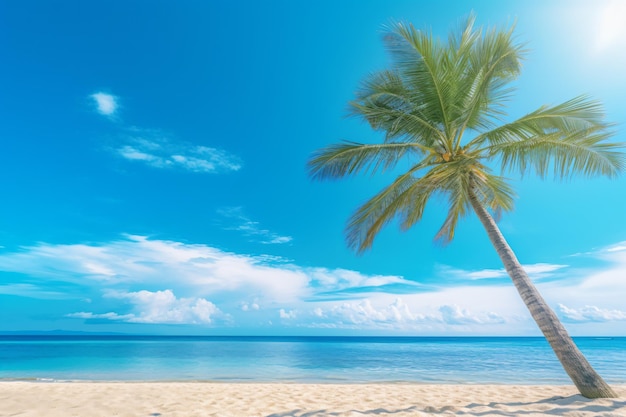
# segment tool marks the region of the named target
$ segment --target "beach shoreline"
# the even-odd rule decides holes
[[[84,416],[160,417],[179,416],[262,417],[388,416],[393,417],[434,415],[493,416],[552,416],[556,415],[584,417],[598,416],[609,417],[626,416],[626,385],[614,385],[619,398],[590,400],[579,395],[573,385],[444,384],[433,384],[412,382],[376,383],[270,383],[248,382],[227,383],[210,381],[172,382],[122,381],[118,382],[82,381],[78,382],[2,381],[0,385],[0,417],[18,415],[22,417],[45,416],[55,417]]]

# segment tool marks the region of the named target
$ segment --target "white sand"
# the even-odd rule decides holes
[[[158,417],[182,416],[257,417],[315,417],[358,416],[381,417],[426,416],[516,416],[531,417],[538,416],[603,417],[626,416],[626,386],[615,386],[620,398],[589,400],[577,394],[574,386],[451,385],[393,384],[284,384],[183,382],[163,383],[128,383],[73,382],[69,383],[0,382],[0,416],[96,417],[101,416],[127,416]]]

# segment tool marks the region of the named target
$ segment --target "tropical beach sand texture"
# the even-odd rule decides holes
[[[599,416],[605,417],[626,416],[626,386],[616,386],[619,398],[590,400],[577,395],[574,386],[453,385],[393,384],[329,384],[170,382],[73,382],[65,383],[17,382],[1,382],[0,387],[0,416],[37,416],[60,417],[87,416],[91,417],[110,416],[168,417],[173,416],[274,417],[385,416],[391,417],[436,415],[441,416],[570,416],[574,417]]]

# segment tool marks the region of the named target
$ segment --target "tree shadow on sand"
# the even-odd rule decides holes
[[[493,402],[486,404],[471,404],[465,407],[469,410],[470,415],[516,416],[521,415],[536,415],[540,414],[561,416],[570,413],[578,413],[582,415],[586,413],[593,415],[612,412],[618,410],[621,412],[626,408],[626,401],[619,399],[588,399],[580,395],[574,395],[566,397],[557,396],[541,400],[529,402]],[[470,411],[481,408],[489,408],[489,411]],[[466,411],[462,414],[469,414]]]
[[[603,413],[622,412],[626,409],[626,401],[622,399],[612,399],[590,400],[578,394],[566,397],[558,396],[531,402],[492,402],[484,404],[472,403],[462,407],[446,406],[440,408],[429,406],[424,407],[412,406],[406,408],[392,409],[382,408],[367,410],[354,409],[341,411],[319,410],[305,410],[299,409],[266,415],[266,417],[329,417],[344,416],[348,413],[356,413],[357,415],[390,416],[401,413],[421,415],[426,414],[437,414],[473,416],[514,416],[533,415],[560,416],[570,413],[580,413],[580,415],[599,415]]]
[[[391,415],[401,413],[424,412],[415,406],[402,409],[392,410],[381,408],[370,410],[359,410],[355,409],[342,411],[338,411],[318,410],[314,411],[294,410],[281,413],[275,413],[267,415],[266,417],[331,417],[344,415],[348,412],[358,413],[365,415],[382,415],[380,416]]]

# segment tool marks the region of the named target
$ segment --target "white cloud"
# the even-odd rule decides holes
[[[122,239],[100,244],[51,245],[43,243],[35,246],[23,248],[18,252],[0,254],[0,268],[5,271],[22,273],[45,280],[49,279],[84,284],[91,282],[104,288],[156,285],[163,287],[184,289],[187,293],[202,296],[214,294],[231,294],[239,299],[262,299],[264,304],[293,302],[312,297],[321,292],[341,290],[353,286],[383,285],[387,283],[413,283],[396,276],[370,276],[350,270],[300,267],[276,257],[243,255],[227,252],[203,244],[188,244],[164,240],[153,240],[143,236],[128,235]]]
[[[131,146],[124,146],[117,151],[121,154],[120,155],[127,159],[132,160],[136,160],[150,162],[160,161],[160,158],[150,154],[143,152],[139,151]]]
[[[263,243],[268,244],[282,244],[291,242],[294,239],[290,236],[276,236],[266,241],[261,242]]]
[[[117,97],[103,92],[99,92],[91,95],[90,96],[95,102],[97,109],[99,113],[106,116],[110,116],[114,115],[118,107]]]
[[[292,319],[296,318],[296,312],[292,310],[288,311],[287,311],[284,309],[280,309],[279,311],[279,315],[281,319]]]
[[[119,135],[118,144],[108,149],[113,153],[129,161],[144,163],[155,168],[168,169],[180,169],[197,173],[221,173],[240,170],[242,166],[241,160],[234,155],[224,150],[208,146],[196,145],[173,140],[159,130],[138,128],[133,126],[126,126]],[[114,119],[119,107],[118,97],[104,92],[97,92],[89,96],[94,102],[98,113]]]
[[[576,299],[581,300],[590,305],[596,305],[602,308],[618,309],[623,308],[623,297],[626,292],[626,281],[624,277],[626,269],[626,242],[621,242],[592,252],[588,252],[583,255],[606,261],[604,265],[594,267],[594,269],[583,270],[582,278],[573,283],[567,282],[557,282],[545,286],[549,290],[559,294],[565,299]],[[567,305],[580,305],[580,302],[572,302],[558,301]]]
[[[58,291],[47,289],[43,287],[27,283],[13,283],[9,284],[0,285],[0,294],[13,295],[43,299],[63,299],[72,298],[68,294]]]
[[[242,166],[241,161],[235,156],[223,150],[203,146],[199,146],[183,143],[176,143],[161,137],[148,138],[142,137],[131,137],[127,143],[114,150],[118,155],[128,160],[142,162],[156,168],[182,169],[188,171],[198,173],[220,173],[239,170]],[[154,135],[153,132],[146,131],[145,135]]]
[[[597,251],[588,253],[586,254],[589,255],[619,263],[626,263],[626,241],[622,241],[615,244],[604,247]]]
[[[310,311],[310,327],[344,328],[351,329],[378,329],[393,330],[405,332],[415,332],[444,333],[449,326],[463,326],[474,329],[487,326],[502,325],[506,322],[505,318],[496,313],[481,311],[475,314],[456,305],[424,306],[414,300],[418,298],[426,298],[425,294],[420,295],[414,294],[396,298],[392,301],[389,294],[379,294],[358,301],[330,303],[317,307]],[[418,308],[422,307],[420,312],[414,311],[409,305]]]
[[[626,242],[621,242],[620,244],[614,245],[607,248],[606,249],[607,252],[617,252],[626,251]]]
[[[255,301],[256,302],[244,302],[240,303],[240,309],[243,311],[257,311],[260,309],[260,305]]]
[[[98,314],[90,312],[77,312],[75,313],[71,313],[66,315],[66,317],[73,318],[83,319],[87,320],[100,319],[116,321],[129,321],[136,316],[133,314],[120,315],[114,312],[111,312]]]
[[[133,318],[129,319],[130,322],[143,323],[169,323],[206,324],[212,323],[213,317],[218,316],[223,314],[213,303],[203,298],[177,298],[172,291],[168,290],[151,292],[144,290],[136,292],[127,292],[111,291],[106,294],[107,297],[127,300],[138,311]]]
[[[98,314],[87,312],[69,313],[66,317],[88,319],[103,319],[135,323],[164,324],[212,324],[215,317],[224,317],[223,313],[211,302],[202,298],[177,298],[171,290],[152,292],[144,290],[135,292],[108,291],[106,297],[126,300],[132,307],[133,313],[121,315],[113,312]]]
[[[502,269],[495,270],[493,269],[485,269],[483,270],[475,271],[469,272],[469,271],[464,274],[467,278],[474,279],[502,278],[507,276],[506,270]],[[459,271],[459,276],[463,272]]]
[[[597,322],[620,321],[626,320],[626,311],[604,309],[594,306],[587,305],[578,309],[570,308],[562,304],[558,304],[558,310],[564,320],[572,322]]]
[[[486,269],[471,271],[454,268],[446,265],[439,265],[440,275],[445,276],[451,276],[455,278],[476,280],[500,278],[505,278],[509,276],[504,268],[496,269]],[[522,265],[527,274],[534,280],[539,280],[554,275],[553,273],[557,271],[568,267],[568,265],[543,263],[538,263],[534,264],[530,264]]]
[[[384,323],[392,317],[387,307],[379,310],[373,307],[369,299],[366,299],[358,302],[345,302],[334,306],[325,312],[321,312],[323,317],[331,317],[333,322],[361,325],[366,325],[370,326],[376,323]]]
[[[536,279],[544,278],[550,276],[554,272],[558,270],[563,269],[568,267],[568,265],[558,264],[538,263],[536,264],[522,265],[530,277]]]
[[[504,323],[505,319],[498,314],[493,312],[478,314],[474,314],[466,309],[463,309],[457,305],[444,305],[439,308],[439,310],[445,323],[453,325],[478,324],[489,323]]]
[[[369,275],[350,270],[300,266],[282,258],[231,253],[204,244],[191,244],[129,235],[117,240],[95,244],[77,244],[55,245],[43,243],[0,254],[0,271],[27,275],[29,284],[18,282],[19,275],[10,275],[18,284],[0,285],[0,292],[35,298],[54,298],[60,282],[70,282],[93,300],[88,311],[77,309],[66,312],[77,318],[143,323],[217,323],[255,328],[279,317],[281,327],[335,328],[405,332],[411,334],[492,334],[539,335],[538,330],[512,284],[466,281],[464,285],[435,288],[424,286],[400,276],[388,275]],[[554,306],[573,334],[623,334],[625,281],[626,251],[609,250],[612,246],[596,254],[611,260],[599,270],[587,272],[581,280],[581,271],[569,266],[568,272],[579,279],[538,282],[537,286],[550,305]],[[559,270],[550,264],[535,264],[540,272]],[[402,297],[391,292],[402,285]],[[100,300],[93,294],[105,294]]]
[[[413,287],[417,290],[421,285],[416,282],[407,280],[400,276],[382,275],[377,275],[369,276],[353,270],[337,269],[332,270],[324,268],[307,268],[308,274],[312,279],[314,285],[334,291],[338,291],[351,288],[361,288],[382,287],[387,285],[398,284],[406,286]]]
[[[322,316],[337,318],[341,322],[345,323],[371,326],[374,325],[382,325],[386,326],[395,324],[404,323],[430,321],[438,321],[437,317],[431,316],[419,315],[413,314],[407,305],[398,297],[393,303],[379,307],[374,306],[369,298],[358,302],[351,302],[343,303],[334,306],[326,312],[322,312]]]
[[[294,239],[290,236],[283,236],[262,228],[259,222],[253,221],[243,214],[243,209],[240,207],[228,207],[218,210],[218,213],[225,219],[232,223],[224,227],[225,230],[233,230],[241,232],[246,236],[251,238],[252,241],[264,244],[283,244],[291,242]]]

